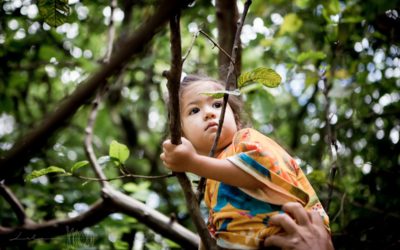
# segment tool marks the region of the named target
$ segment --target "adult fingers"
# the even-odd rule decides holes
[[[282,209],[287,213],[293,218],[296,220],[299,225],[305,225],[311,222],[310,221],[310,220],[306,210],[302,206],[302,205],[296,202],[290,202],[283,205]]]
[[[291,234],[296,232],[297,230],[297,226],[295,222],[289,215],[285,214],[278,214],[273,216],[272,216],[269,221],[269,224],[282,227],[286,233]]]
[[[270,247],[274,246],[279,247],[283,249],[287,247],[287,244],[288,240],[284,237],[277,235],[271,235],[273,236],[269,236],[264,242],[264,247]]]
[[[324,224],[323,220],[321,216],[318,212],[314,211],[313,212],[309,212],[309,217],[312,223],[318,225],[324,225]]]

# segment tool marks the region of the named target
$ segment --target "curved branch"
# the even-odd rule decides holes
[[[16,215],[18,220],[21,225],[25,224],[29,224],[33,222],[27,218],[26,214],[22,205],[12,191],[5,185],[4,185],[3,181],[0,181],[0,195],[4,197],[5,199],[10,205],[12,209]]]
[[[23,136],[15,143],[13,148],[0,158],[0,179],[5,179],[12,176],[27,163],[29,159],[43,147],[47,141],[57,130],[63,126],[68,119],[72,117],[79,108],[90,98],[97,89],[105,84],[105,80],[113,74],[135,54],[141,51],[142,47],[149,42],[158,31],[161,26],[166,22],[173,11],[178,2],[177,0],[171,1],[164,0],[159,7],[152,17],[151,17],[135,31],[133,35],[126,40],[118,51],[111,59],[109,63],[103,66],[84,83],[80,84],[70,97],[64,100],[55,111],[40,122],[40,126],[36,127]]]
[[[97,114],[99,103],[101,99],[102,93],[101,91],[97,91],[96,97],[93,103],[92,109],[90,113],[88,122],[87,126],[85,130],[86,135],[84,141],[84,148],[87,156],[98,180],[99,180],[102,187],[106,186],[106,177],[97,161],[96,156],[94,152],[92,143],[93,129],[94,124]]]
[[[195,234],[189,230],[179,224],[174,220],[153,209],[151,209],[144,204],[123,193],[111,188],[104,189],[104,194],[110,197],[113,205],[114,205],[114,210],[117,209],[117,211],[133,217],[156,232],[176,242],[186,249],[196,249],[199,243],[199,237]]]
[[[73,233],[94,225],[100,222],[112,213],[119,212],[133,217],[156,232],[174,241],[179,244],[184,248],[193,249],[197,247],[199,243],[199,239],[197,235],[182,226],[156,210],[149,208],[144,204],[108,186],[102,189],[103,199],[97,201],[85,212],[73,218],[58,220],[53,220],[35,224],[26,224],[16,228],[0,227],[0,246],[16,244],[21,241],[29,241],[41,238],[50,238],[62,235]]]
[[[22,227],[10,228],[4,227],[0,228],[0,245],[8,245],[17,244],[21,241],[29,241],[41,238],[50,238],[82,230],[84,228],[94,225],[108,216],[111,212],[109,204],[103,200],[99,200],[87,211],[73,218],[61,220],[53,220],[35,224],[27,224],[20,226]]]

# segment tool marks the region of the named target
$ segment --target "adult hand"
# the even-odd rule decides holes
[[[173,171],[178,172],[185,172],[190,170],[188,169],[192,166],[197,154],[197,153],[191,142],[186,139],[187,138],[182,137],[181,139],[182,143],[178,145],[172,144],[170,140],[163,141],[163,153],[161,153],[160,157],[166,167]]]
[[[324,224],[320,215],[316,212],[308,212],[298,203],[294,202],[290,202],[285,204],[282,208],[286,213],[273,216],[268,223],[282,227],[285,233],[281,235],[274,235],[267,238],[264,243],[265,247],[275,246],[285,250],[287,249],[298,250],[333,250],[334,248],[331,239],[331,237]]]

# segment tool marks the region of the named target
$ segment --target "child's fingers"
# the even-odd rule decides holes
[[[305,225],[311,222],[310,221],[310,220],[306,210],[302,207],[302,205],[296,202],[288,202],[290,203],[286,203],[282,208],[283,210],[296,220],[299,225]]]
[[[161,153],[160,155],[160,159],[162,160],[164,166],[170,169],[171,168],[166,158],[166,157],[165,153]]]
[[[164,163],[165,159],[165,153],[161,153],[160,156],[160,158]]]
[[[165,151],[169,151],[173,149],[174,147],[174,146],[169,139],[167,140],[165,140],[162,145],[163,146],[163,150]]]
[[[285,214],[278,214],[273,216],[272,216],[269,221],[269,223],[270,225],[279,226],[283,228],[286,233],[291,234],[295,232],[296,232],[297,229],[296,228],[297,226],[295,222],[289,215]]]

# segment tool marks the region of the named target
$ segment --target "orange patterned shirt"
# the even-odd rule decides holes
[[[245,189],[231,186],[208,178],[205,193],[205,202],[210,211],[208,227],[220,247],[232,249],[259,249],[266,237],[280,232],[280,228],[268,225],[269,218],[278,213],[283,213],[281,206],[285,203],[291,201],[299,202],[308,210],[316,210],[321,215],[328,230],[329,230],[329,219],[322,206],[315,192],[303,172],[292,157],[280,146],[276,142],[255,130],[247,128],[239,131],[235,134],[232,144],[225,149],[217,158],[226,159],[264,184],[263,188],[255,190]]]

